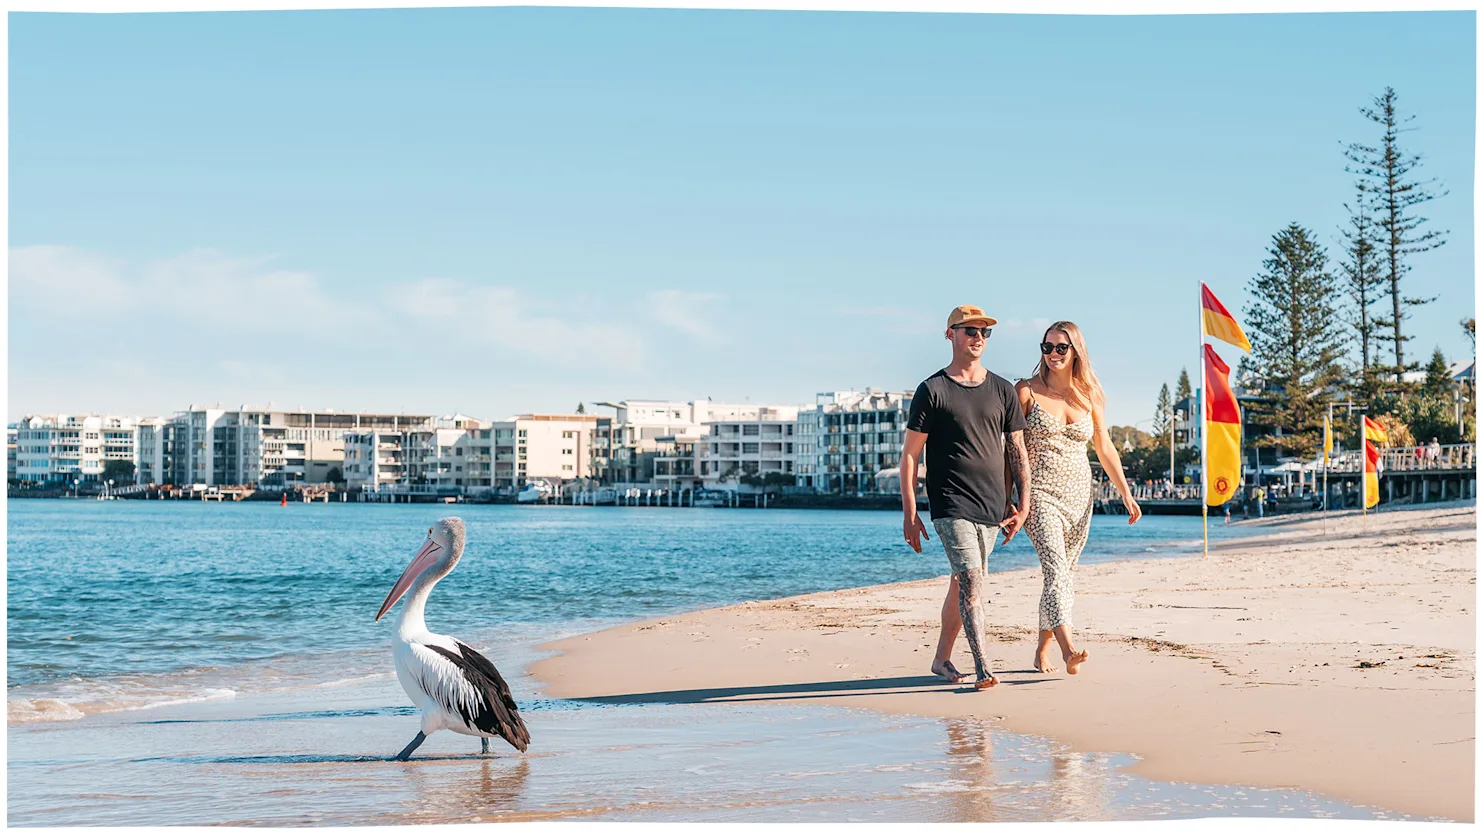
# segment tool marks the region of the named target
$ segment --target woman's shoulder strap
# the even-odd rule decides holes
[[[1033,389],[1031,377],[1019,380],[1018,384],[1029,393],[1031,400],[1036,404],[1036,395]]]

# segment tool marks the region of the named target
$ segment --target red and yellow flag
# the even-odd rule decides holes
[[[1379,502],[1378,476],[1380,469],[1380,453],[1377,443],[1386,443],[1388,438],[1383,425],[1363,415],[1364,455],[1363,471],[1364,475],[1363,491],[1364,499],[1364,508],[1371,508]]]
[[[1239,482],[1241,471],[1240,439],[1241,435],[1239,406],[1229,381],[1230,369],[1209,345],[1203,344],[1206,389],[1205,480],[1207,486],[1206,505],[1211,506],[1221,505],[1230,499]]]
[[[1201,283],[1201,302],[1204,334],[1222,340],[1247,352],[1251,352],[1251,345],[1238,323],[1219,300],[1213,294],[1206,283]]]

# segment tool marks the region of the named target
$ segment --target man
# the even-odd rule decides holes
[[[930,539],[916,510],[914,483],[922,449],[926,449],[926,483],[931,517],[951,565],[952,578],[942,616],[942,630],[932,672],[955,683],[966,679],[949,660],[957,631],[964,626],[975,666],[977,691],[997,685],[982,651],[985,636],[982,600],[989,556],[1000,528],[1009,541],[1027,518],[1031,488],[1029,466],[1023,435],[1025,420],[1012,383],[982,367],[980,359],[995,321],[976,306],[962,305],[949,314],[945,336],[952,346],[952,363],[920,384],[912,400],[901,463],[902,494],[904,539],[917,552],[921,552],[920,538]],[[1020,495],[1020,508],[1009,506],[1004,450]]]

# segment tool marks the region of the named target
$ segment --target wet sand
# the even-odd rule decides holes
[[[948,821],[1134,820],[1234,815],[1300,818],[1399,819],[1403,816],[1306,793],[1153,781],[1128,773],[1129,755],[1076,752],[1047,739],[1010,733],[991,720],[890,715],[855,709],[793,705],[597,704],[539,698],[532,679],[511,672],[534,742],[522,756],[496,741],[490,758],[477,755],[478,741],[444,732],[435,734],[409,763],[390,760],[419,723],[391,675],[338,686],[296,689],[136,711],[89,715],[75,720],[10,725],[7,818],[11,826],[190,825],[337,826],[546,820],[892,822]],[[518,669],[514,656],[497,657],[507,668]]]
[[[1305,790],[1421,817],[1474,820],[1475,507],[1472,501],[1370,513],[1333,513],[1329,518],[1253,520],[1269,534],[1222,544],[1210,557],[1082,565],[1077,572],[1076,626],[1091,659],[1077,676],[1039,674],[1031,669],[1041,575],[1035,570],[993,575],[988,589],[989,653],[1005,685],[980,694],[927,677],[945,581],[939,579],[749,603],[649,621],[549,643],[558,654],[531,667],[551,696],[612,704],[803,704],[854,707],[883,713],[975,721],[1060,742],[1077,754],[1130,753],[1140,759],[1129,772],[1159,781]],[[970,663],[962,638],[954,662],[963,669]]]

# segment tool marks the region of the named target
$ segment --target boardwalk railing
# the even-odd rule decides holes
[[[1383,471],[1391,472],[1431,470],[1475,470],[1475,443],[1431,446],[1395,447],[1381,449],[1380,456]],[[1360,472],[1362,458],[1361,451],[1345,451],[1332,457],[1329,468],[1329,472]],[[1315,472],[1320,470],[1320,464],[1318,459],[1313,464]]]
[[[1195,501],[1200,499],[1200,485],[1196,484],[1173,485],[1169,484],[1131,484],[1132,496],[1139,502],[1151,500],[1186,500]],[[1096,499],[1103,501],[1120,501],[1120,493],[1113,485],[1106,481],[1101,481],[1097,484]]]
[[[1380,450],[1383,473],[1426,471],[1440,472],[1474,471],[1476,466],[1475,443],[1433,446],[1394,447]],[[1158,500],[1177,500],[1196,501],[1200,499],[1200,485],[1132,484],[1132,493],[1137,501]],[[1328,470],[1331,474],[1361,472],[1361,451],[1345,451],[1332,456]],[[1119,502],[1119,493],[1109,482],[1101,480],[1096,483],[1096,498],[1101,501]],[[1305,473],[1319,476],[1322,470],[1320,460],[1301,464]]]

